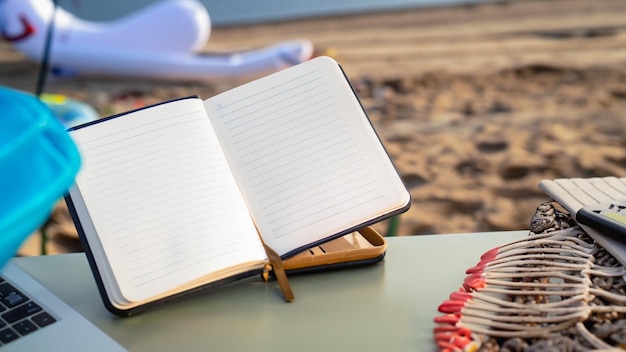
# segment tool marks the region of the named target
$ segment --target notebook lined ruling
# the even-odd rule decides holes
[[[539,184],[539,188],[546,192],[549,196],[560,204],[575,218],[577,213],[584,207],[600,205],[618,201],[622,201],[626,200],[626,178],[608,177],[599,177],[595,178],[567,178],[551,180],[542,180]],[[604,235],[595,229],[583,224],[579,224],[590,236],[619,260],[622,264],[626,265],[626,246],[621,242],[609,236]]]
[[[283,260],[340,237],[356,233],[371,238],[368,226],[407,210],[410,203],[410,196],[339,65],[329,57],[319,57],[204,100],[195,97],[179,99],[104,119],[74,128],[70,132],[80,150],[84,165],[66,199],[107,307],[116,314],[125,315],[201,287],[217,286],[263,271],[269,259],[276,270]],[[284,263],[286,268],[299,267],[310,259],[298,258]],[[339,254],[332,262],[360,260],[365,257]],[[380,258],[381,252],[360,248],[366,257]],[[380,248],[381,242],[374,239],[372,247]],[[311,265],[333,264],[312,260]]]

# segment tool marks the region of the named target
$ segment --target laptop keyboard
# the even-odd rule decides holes
[[[56,322],[56,319],[44,309],[0,276],[0,350],[2,345],[9,343],[38,329]]]

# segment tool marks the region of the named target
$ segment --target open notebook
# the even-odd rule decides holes
[[[626,200],[626,178],[608,177],[598,177],[594,178],[566,178],[551,180],[542,180],[539,184],[539,188],[546,192],[549,196],[560,204],[574,217],[579,210],[586,206],[591,206]],[[614,256],[624,265],[626,265],[626,245],[610,237],[603,235],[598,231],[583,224],[579,224],[593,239],[601,245]]]
[[[261,78],[206,99],[195,97],[180,98],[74,127],[69,132],[79,148],[84,163],[66,199],[105,304],[115,314],[127,316],[178,298],[201,288],[218,287],[268,270],[268,260],[282,288],[288,287],[279,275],[282,261],[286,270],[381,258],[384,240],[374,234],[370,254],[364,255],[360,245],[353,245],[355,231],[368,238],[369,226],[406,211],[410,205],[410,196],[339,64],[329,57],[319,57]],[[336,254],[335,259],[316,260],[315,248],[321,246]],[[284,290],[286,300],[294,299],[288,288]]]

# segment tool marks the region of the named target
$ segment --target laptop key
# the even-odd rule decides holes
[[[11,324],[40,311],[42,311],[41,307],[35,303],[30,301],[18,307],[17,307],[12,310],[1,315],[7,322]]]
[[[14,307],[28,300],[26,296],[24,295],[17,289],[7,282],[0,284],[0,299],[8,308]]]
[[[6,328],[6,329],[0,331],[0,341],[4,343],[7,343],[12,341],[18,338],[19,336],[15,331],[10,328]]]
[[[13,325],[13,328],[19,333],[22,335],[25,335],[34,331],[38,329],[32,322],[26,319],[26,320],[21,321]]]
[[[49,313],[45,311],[33,316],[31,319],[37,326],[42,327],[49,325],[57,321],[56,320],[56,319],[49,314]]]

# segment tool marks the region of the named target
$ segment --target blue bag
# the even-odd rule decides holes
[[[0,268],[4,265],[17,251],[26,238],[47,220],[55,203],[59,200],[72,184],[80,166],[80,157],[76,147],[63,126],[54,116],[49,108],[34,96],[0,86]]]

